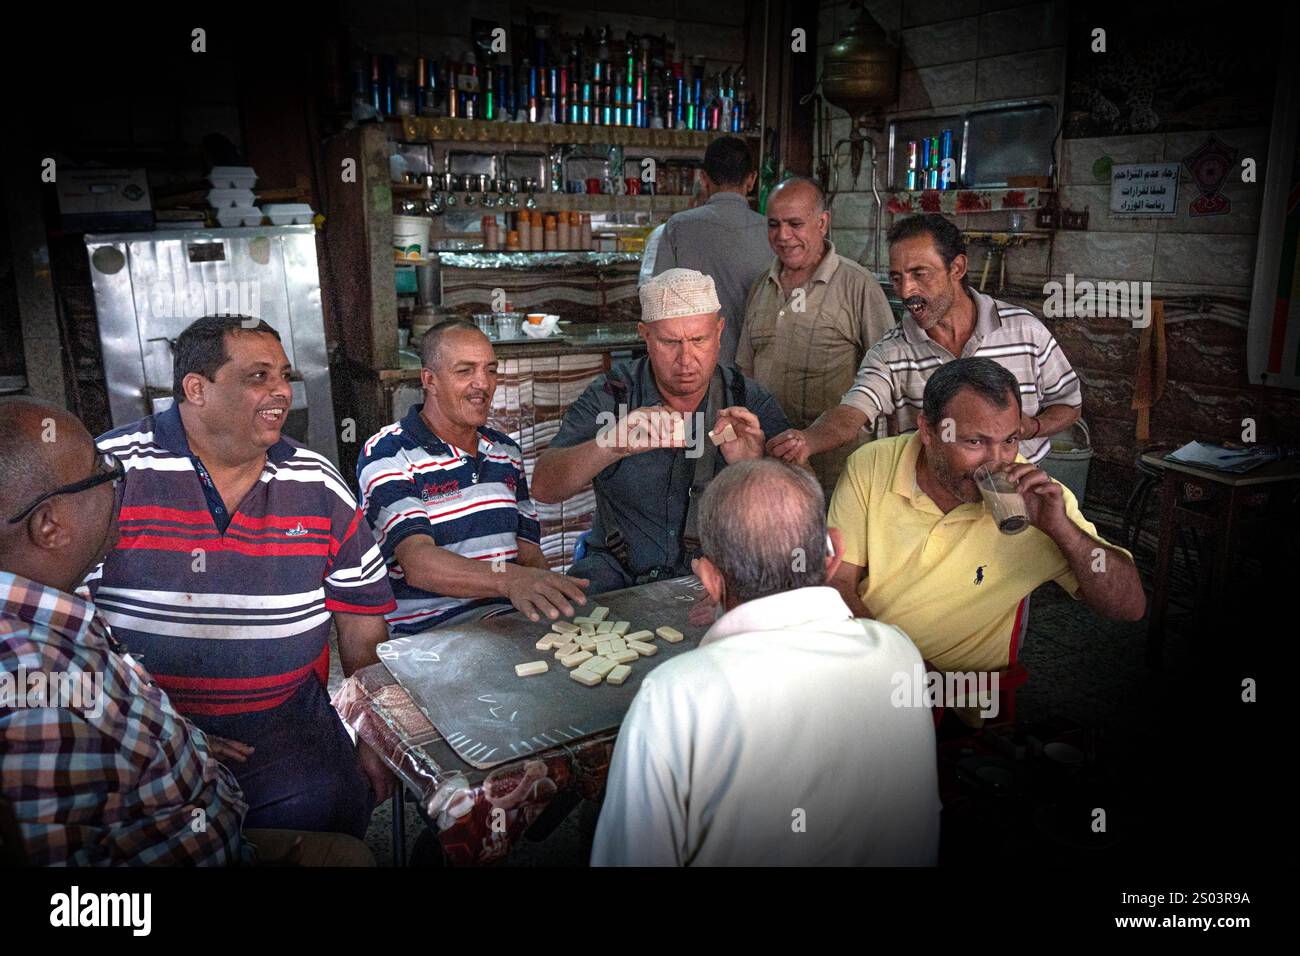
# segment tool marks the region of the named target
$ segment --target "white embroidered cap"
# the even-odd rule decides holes
[[[641,321],[648,323],[679,317],[719,313],[721,306],[716,293],[714,280],[709,276],[694,270],[679,268],[672,268],[652,278],[640,288]]]

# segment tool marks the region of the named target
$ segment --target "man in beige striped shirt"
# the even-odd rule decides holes
[[[806,428],[841,399],[868,349],[894,327],[894,318],[883,290],[872,274],[857,263],[837,254],[833,244],[826,239],[830,218],[822,191],[813,181],[799,177],[784,180],[771,194],[767,208],[768,241],[776,258],[750,288],[736,361],[737,368],[772,392],[795,428]],[[811,465],[828,498],[833,491],[844,461],[859,443],[851,438],[797,463]]]
[[[977,292],[967,284],[965,242],[958,227],[939,214],[924,214],[899,221],[890,229],[890,279],[909,313],[865,355],[854,382],[837,404],[806,429],[793,428],[770,439],[768,453],[794,463],[806,462],[812,456],[856,442],[864,427],[882,415],[890,418],[893,434],[915,430],[926,382],[935,369],[959,357],[988,357],[1008,369],[1018,380],[1022,404],[1020,453],[1031,463],[1039,463],[1050,451],[1050,436],[1065,431],[1080,418],[1082,398],[1078,378],[1053,336],[1030,311]]]

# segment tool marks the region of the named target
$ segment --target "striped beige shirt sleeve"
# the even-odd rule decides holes
[[[1034,322],[1033,326],[1035,331],[1034,337],[1037,350],[1036,365],[1036,381],[1040,407],[1056,405],[1081,406],[1082,396],[1079,380],[1068,359],[1054,338],[1042,323]]]
[[[855,408],[867,416],[868,422],[875,420],[878,415],[891,415],[895,409],[891,372],[886,362],[885,351],[882,342],[874,345],[867,351],[855,377],[855,382],[841,399],[841,404]]]

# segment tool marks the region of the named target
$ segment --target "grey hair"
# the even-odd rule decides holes
[[[425,333],[421,341],[421,363],[423,367],[436,370],[441,343],[446,334],[454,330],[468,330],[482,333],[475,323],[464,319],[452,319],[434,326]]]
[[[709,484],[699,504],[699,526],[702,555],[716,565],[724,578],[729,599],[741,603],[800,588],[824,585],[827,532],[825,501],[819,482],[806,471],[771,458],[744,461],[726,466]]]
[[[933,427],[942,419],[951,400],[964,388],[971,388],[997,408],[1006,409],[1013,399],[1019,410],[1022,406],[1018,380],[1009,370],[991,359],[983,357],[965,357],[942,365],[929,377],[923,392],[923,415]]]

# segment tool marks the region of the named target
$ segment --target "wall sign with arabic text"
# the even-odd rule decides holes
[[[1178,182],[1181,164],[1175,163],[1135,164],[1116,165],[1112,167],[1110,213],[1116,216],[1155,216],[1172,217],[1176,215]]]

